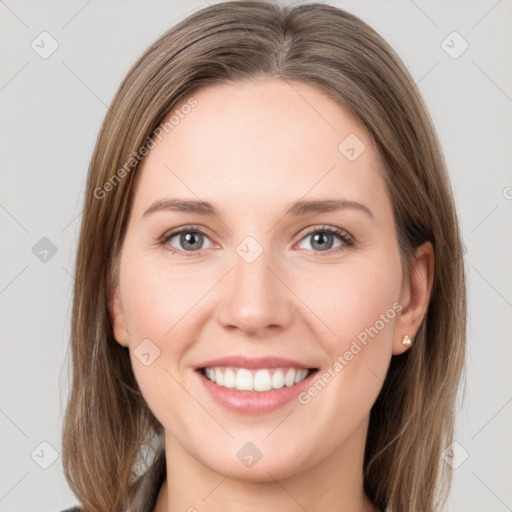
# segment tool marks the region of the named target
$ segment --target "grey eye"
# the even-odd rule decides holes
[[[203,249],[204,240],[208,238],[200,232],[190,231],[178,233],[169,237],[168,241],[170,245],[180,250],[189,251],[197,251]],[[174,239],[178,239],[178,246],[174,245],[171,241]]]
[[[336,238],[341,239],[339,235],[325,231],[318,230],[305,236],[303,240],[311,239],[310,247],[300,247],[303,248],[323,252],[342,245],[341,241],[335,247],[334,243]]]

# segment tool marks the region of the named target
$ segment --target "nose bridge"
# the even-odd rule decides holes
[[[247,237],[236,249],[233,255],[233,269],[227,282],[219,317],[222,324],[226,326],[235,326],[245,331],[253,333],[269,327],[284,327],[291,320],[291,309],[290,298],[286,288],[272,270],[277,266],[272,257],[273,251],[265,248],[252,237]]]
[[[269,268],[272,264],[270,254],[271,251],[262,249],[260,254],[254,254],[257,249],[249,243],[243,242],[236,250],[237,254],[234,260],[233,285],[233,292],[239,294],[243,299],[247,294],[250,298],[251,295],[260,300],[264,298],[268,299],[271,295],[269,290],[274,286],[271,282],[271,278],[275,278]]]

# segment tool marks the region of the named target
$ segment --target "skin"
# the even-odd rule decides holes
[[[316,87],[265,78],[252,82],[211,86],[193,95],[199,104],[149,152],[143,162],[121,255],[119,284],[111,293],[110,307],[116,340],[129,348],[135,375],[148,405],[164,427],[168,478],[159,494],[156,511],[253,511],[257,510],[360,511],[375,510],[363,493],[362,466],[370,410],[378,395],[392,357],[409,349],[401,341],[406,333],[413,339],[425,314],[432,286],[433,250],[429,242],[418,248],[410,279],[403,279],[392,209],[378,152],[359,122]],[[271,355],[299,360],[325,371],[346,351],[359,333],[371,326],[397,301],[403,307],[306,406],[294,400],[276,411],[255,416],[231,412],[211,400],[192,368],[198,363],[226,355],[240,354],[252,357]],[[344,198],[367,205],[374,217],[356,209],[314,213],[301,217],[286,217],[283,212],[295,200]],[[157,242],[164,234],[190,223],[205,233],[202,249],[191,256],[176,254]],[[141,218],[153,201],[170,196],[212,202],[219,216],[161,210]],[[332,234],[330,249],[315,249],[313,235],[325,226],[340,227],[357,240],[352,248]],[[355,161],[349,161],[337,148],[347,134],[355,134],[367,147]],[[264,250],[250,265],[238,255],[235,248],[250,234]],[[147,337],[160,349],[160,355],[147,367],[134,354],[135,347]],[[253,442],[264,456],[249,469],[235,455],[246,442]],[[185,252],[179,235],[168,241],[166,245]]]

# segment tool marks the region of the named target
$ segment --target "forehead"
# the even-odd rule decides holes
[[[239,210],[269,204],[294,201],[307,194],[311,196],[337,195],[366,201],[387,200],[379,155],[363,125],[323,91],[308,84],[269,79],[245,83],[227,83],[210,86],[193,94],[196,103],[193,108],[183,108],[189,99],[185,98],[176,105],[162,123],[174,116],[171,131],[162,134],[141,164],[141,173],[134,208],[142,208],[156,198],[172,195],[183,196],[236,206]]]

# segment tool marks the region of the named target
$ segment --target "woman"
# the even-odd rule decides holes
[[[388,44],[366,24],[349,13],[325,4],[306,4],[290,7],[252,1],[219,3],[198,11],[167,32],[144,53],[121,84],[103,123],[91,161],[77,257],[72,327],[73,382],[63,428],[63,460],[66,476],[84,511],[244,510],[433,511],[446,499],[451,475],[439,454],[452,440],[455,400],[464,361],[466,318],[465,276],[458,222],[443,157],[430,117],[409,73]]]

